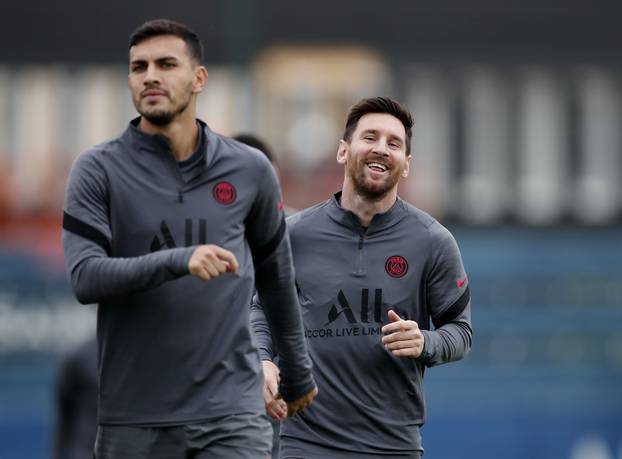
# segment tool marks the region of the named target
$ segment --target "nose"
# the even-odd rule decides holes
[[[159,74],[155,65],[151,64],[149,64],[145,73],[144,84],[147,86],[155,84],[159,84],[160,80],[159,78]]]
[[[383,138],[379,138],[377,142],[374,145],[372,152],[381,156],[389,156],[389,153],[388,144],[387,140]]]

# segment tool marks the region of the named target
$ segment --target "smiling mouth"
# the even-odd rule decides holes
[[[388,168],[387,166],[381,163],[375,162],[369,162],[371,163],[367,163],[367,168],[368,167],[373,171],[379,173],[385,172],[389,169]]]

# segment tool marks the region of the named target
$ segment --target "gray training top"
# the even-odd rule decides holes
[[[278,336],[284,370],[281,392],[286,400],[298,399],[314,387],[294,285],[290,245],[285,226],[278,182],[271,166],[262,153],[233,140],[214,133],[201,121],[199,147],[187,163],[177,163],[164,137],[142,133],[135,119],[121,137],[98,146],[79,156],[72,167],[66,190],[63,225],[63,240],[66,264],[76,296],[83,303],[98,303],[98,328],[100,388],[99,415],[100,424],[175,425],[204,421],[240,412],[264,413],[261,365],[248,328],[249,306],[255,285],[261,299],[272,306],[266,311]],[[206,282],[189,274],[188,260],[198,244],[214,244],[234,252],[240,266],[237,274],[227,273]]]
[[[374,216],[368,228],[363,228],[354,213],[341,209],[339,193],[331,199],[288,218],[299,298],[303,313],[305,332],[319,390],[319,396],[305,411],[282,424],[281,457],[319,458],[382,457],[407,457],[415,451],[423,451],[419,430],[425,421],[423,378],[425,367],[461,359],[471,347],[470,298],[468,283],[456,242],[448,230],[427,214],[399,199],[388,212]],[[383,347],[381,327],[388,323],[388,309],[394,309],[402,318],[416,321],[425,337],[424,353],[417,359],[394,356]],[[274,354],[270,333],[261,310],[261,304],[253,303],[251,321],[263,359],[271,359]],[[430,317],[436,329],[430,332]]]

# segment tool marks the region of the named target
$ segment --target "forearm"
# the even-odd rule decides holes
[[[250,313],[250,325],[262,360],[268,360],[272,361],[276,354],[273,344],[271,332],[265,314],[257,296],[255,295],[252,302]]]
[[[420,359],[429,367],[459,360],[465,357],[468,353],[471,347],[472,339],[472,329],[470,321],[470,309],[467,307],[463,313],[450,322],[438,327],[434,331],[422,330],[424,337],[424,347]]]
[[[279,364],[281,372],[281,393],[286,401],[296,400],[311,391],[315,386],[311,371],[311,362],[307,352],[300,309],[294,283],[294,274],[290,252],[289,239],[286,235],[282,240],[274,252],[257,267],[256,278],[258,295],[269,326],[270,333],[279,351]],[[264,333],[265,340],[263,344],[267,347],[268,335]]]
[[[68,268],[72,286],[78,301],[83,304],[97,303],[113,297],[130,294],[159,286],[165,282],[188,274],[188,261],[195,247],[169,249],[137,257],[121,258],[108,257],[105,252],[91,242],[71,233],[64,232],[63,239]]]

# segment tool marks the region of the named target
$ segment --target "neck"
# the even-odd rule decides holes
[[[162,126],[156,125],[148,121],[145,117],[141,117],[139,128],[144,132],[148,134],[157,134],[163,136],[167,141],[174,156],[177,161],[182,161],[190,157],[196,149],[199,137],[195,113],[189,109],[174,118],[169,124]]]
[[[356,191],[352,183],[346,178],[343,186],[341,200],[341,207],[354,213],[359,219],[362,226],[367,227],[369,226],[374,215],[387,212],[394,204],[397,198],[397,186],[390,190],[387,194],[376,200],[372,200],[362,195]]]

